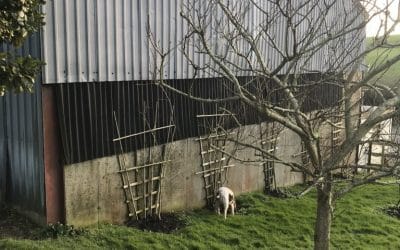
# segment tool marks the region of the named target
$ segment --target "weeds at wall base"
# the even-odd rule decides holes
[[[149,217],[146,219],[134,220],[130,220],[125,223],[128,227],[134,227],[139,229],[143,231],[155,232],[168,233],[172,233],[177,231],[187,226],[187,223],[181,215],[173,213],[167,213],[165,214],[161,214],[161,219],[156,216]]]

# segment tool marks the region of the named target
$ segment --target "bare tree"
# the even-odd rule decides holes
[[[239,102],[253,109],[263,118],[280,124],[300,137],[310,162],[307,166],[288,159],[281,159],[255,144],[245,144],[237,141],[241,146],[252,147],[274,160],[303,173],[312,179],[312,184],[304,193],[315,187],[317,191],[317,205],[315,231],[315,249],[329,249],[331,222],[336,201],[356,187],[386,176],[398,175],[400,164],[393,158],[382,162],[378,165],[367,162],[358,165],[356,159],[357,148],[374,143],[393,149],[397,147],[391,137],[370,136],[371,131],[382,123],[400,114],[400,95],[394,88],[380,84],[379,78],[391,67],[400,60],[400,55],[380,55],[369,68],[363,65],[365,55],[382,48],[389,50],[400,47],[399,43],[392,43],[388,37],[399,21],[399,17],[391,17],[388,6],[397,3],[388,0],[383,6],[372,0],[304,0],[300,1],[254,0],[231,1],[227,0],[195,0],[182,6],[181,14],[187,29],[181,42],[168,48],[158,46],[156,39],[151,39],[157,55],[159,85],[198,101],[216,103]],[[170,55],[177,51],[182,52],[193,71],[193,78],[206,77],[216,77],[224,79],[223,84],[230,96],[207,98],[176,88],[163,79],[165,65]],[[381,98],[381,103],[365,112],[360,108],[361,92],[369,89]],[[373,44],[366,46],[365,30],[368,22],[374,17],[380,17],[382,21]],[[333,176],[338,172],[351,173],[346,180],[342,180],[339,186]],[[327,103],[321,95],[327,91],[336,91]],[[356,170],[365,170],[366,174],[356,174]],[[341,139],[332,138],[334,133]]]

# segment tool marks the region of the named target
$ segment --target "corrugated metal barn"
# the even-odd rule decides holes
[[[115,155],[116,151],[112,141],[116,136],[113,113],[116,112],[122,134],[131,134],[145,130],[142,111],[146,109],[150,117],[154,117],[153,110],[163,109],[164,115],[149,123],[168,124],[171,111],[174,115],[176,128],[175,141],[197,136],[196,115],[207,110],[215,112],[215,105],[202,104],[172,93],[168,96],[174,103],[174,112],[162,106],[162,100],[167,99],[163,90],[152,84],[155,66],[152,49],[147,36],[148,26],[162,48],[172,48],[181,42],[187,31],[187,25],[180,14],[182,4],[189,4],[190,0],[167,1],[163,0],[48,0],[43,8],[46,24],[39,33],[31,37],[22,48],[18,49],[18,53],[39,58],[46,63],[37,81],[34,94],[9,95],[0,98],[0,198],[6,199],[42,223],[65,221],[71,206],[65,204],[69,194],[65,187],[70,184],[66,179],[65,166],[71,168],[76,164]],[[201,97],[222,97],[230,95],[224,88],[224,79],[212,72],[199,74],[193,79],[194,71],[180,49],[176,49],[169,57],[164,72],[164,78],[172,85],[183,90],[190,88]],[[324,47],[308,61],[308,69],[303,74],[308,77],[318,77],[312,72],[323,72],[331,57]],[[339,1],[326,17],[336,26],[338,13],[357,13],[353,1]],[[330,104],[330,97],[337,98],[340,94],[340,89],[332,88],[321,91],[320,106],[310,103],[304,107],[323,107]],[[256,30],[263,19],[263,12],[254,7],[246,17],[245,25]],[[278,43],[288,47],[287,37],[282,31],[286,24],[278,19],[271,30]],[[280,63],[280,54],[264,43],[263,55],[271,67]],[[188,52],[191,58],[200,64],[209,64],[209,59],[192,48]],[[124,147],[128,152],[141,149],[144,144],[143,140],[124,142]],[[245,109],[244,123],[249,124],[259,122],[259,117],[254,113]],[[265,11],[272,7],[270,2],[259,0]],[[298,29],[305,34],[309,27],[305,24]],[[244,79],[249,76],[245,72],[236,71]],[[160,143],[166,142],[165,135],[159,134]],[[357,54],[365,48],[360,47],[350,52]],[[86,180],[76,181],[76,185],[86,185]],[[2,50],[13,50],[10,46],[3,45]],[[223,46],[216,47],[216,53],[223,51]],[[319,16],[319,11],[315,10],[312,15]],[[245,64],[238,58],[237,65]],[[200,1],[197,7],[203,8]]]

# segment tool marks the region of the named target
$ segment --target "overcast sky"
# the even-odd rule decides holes
[[[375,36],[379,28],[381,21],[381,17],[376,16],[375,18],[374,18],[368,23],[366,33],[367,31],[367,36]],[[386,2],[392,3],[389,9],[391,17],[395,18],[397,15],[398,5],[398,1],[390,0],[377,0],[377,4],[380,4],[380,6],[384,6],[388,3]],[[400,34],[400,28],[398,25],[393,33],[396,34]],[[367,6],[366,7],[367,9],[370,14],[375,12],[373,10]]]

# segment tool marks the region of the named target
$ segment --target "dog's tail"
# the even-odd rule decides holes
[[[220,199],[220,194],[219,189],[216,193],[215,197],[216,199]]]

